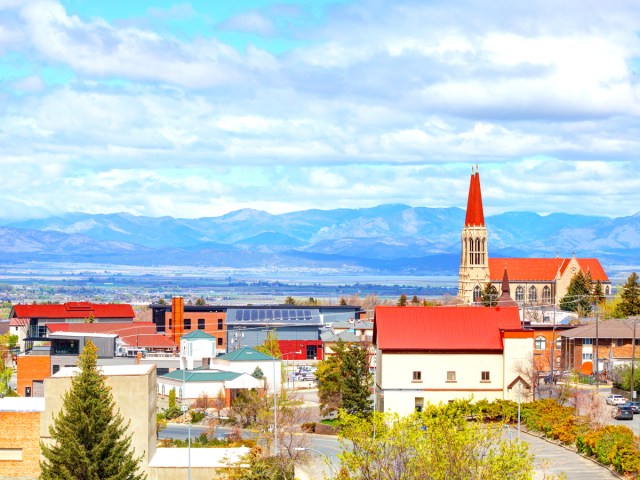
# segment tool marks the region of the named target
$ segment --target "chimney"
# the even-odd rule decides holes
[[[177,297],[173,296],[172,299],[172,306],[173,328],[173,341],[179,345],[181,336],[184,331],[184,301],[183,297]]]

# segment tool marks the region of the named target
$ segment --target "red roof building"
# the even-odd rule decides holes
[[[611,282],[597,258],[578,258],[574,256],[567,258],[489,258],[488,233],[484,218],[479,174],[477,166],[472,172],[469,189],[465,221],[462,231],[462,250],[459,277],[458,299],[467,304],[478,303],[483,287],[490,281],[499,291],[505,269],[507,270],[510,283],[510,296],[521,305],[533,306],[540,305],[557,305],[566,293],[571,279],[580,270],[585,276],[588,272],[594,282],[601,282],[604,295],[611,295]]]
[[[174,352],[177,348],[177,344],[164,334],[157,333],[156,326],[153,322],[128,322],[126,323],[83,323],[79,324],[67,323],[51,323],[47,324],[47,329],[49,333],[63,332],[88,333],[109,333],[118,335],[125,347],[143,348],[150,351],[163,351]]]
[[[461,306],[427,307],[376,307],[373,340],[376,345],[376,392],[377,408],[381,411],[392,411],[403,415],[423,408],[426,403],[437,403],[460,399],[514,399],[517,395],[517,384],[521,385],[522,400],[526,400],[530,393],[530,385],[520,376],[533,357],[533,331],[522,329],[518,306],[477,307]]]
[[[36,304],[14,305],[10,313],[10,317],[50,320],[84,319],[93,316],[94,321],[123,321],[128,320],[133,321],[134,315],[133,308],[128,304],[98,304],[86,302],[68,302],[63,304]]]

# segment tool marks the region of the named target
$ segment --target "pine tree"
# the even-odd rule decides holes
[[[603,289],[602,284],[600,280],[597,280],[594,287],[593,294],[593,302],[599,305],[602,305],[606,300]]]
[[[481,293],[481,301],[484,306],[496,306],[499,296],[497,288],[492,284],[489,281],[482,290]]]
[[[407,306],[407,302],[408,302],[406,294],[402,293],[397,303],[397,306],[403,307]]]
[[[73,377],[70,390],[65,393],[62,408],[55,418],[54,423],[49,429],[52,441],[51,445],[41,444],[41,450],[44,458],[41,462],[41,479],[48,480],[68,479],[93,480],[139,480],[147,478],[145,474],[139,472],[141,457],[136,458],[131,447],[131,435],[127,433],[128,426],[119,412],[114,413],[115,406],[110,389],[97,369],[97,349],[91,341],[87,341],[78,363],[80,370],[79,374]]]
[[[567,292],[564,297],[560,300],[560,308],[565,311],[572,311],[582,315],[590,313],[592,308],[591,301],[592,289],[591,274],[584,275],[582,271],[578,271],[572,278],[568,287]]]
[[[362,417],[366,417],[370,415],[372,411],[372,403],[370,399],[370,388],[372,385],[372,376],[369,370],[369,366],[366,348],[355,345],[350,345],[346,350],[341,363],[340,369],[343,380],[342,389],[342,408],[348,413]]]
[[[617,310],[620,314],[620,316],[625,317],[637,315],[640,315],[640,286],[637,273],[633,272],[628,278],[628,280],[622,288],[620,302],[617,306]]]

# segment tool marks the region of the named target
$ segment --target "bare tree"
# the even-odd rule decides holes
[[[529,357],[518,362],[515,367],[515,372],[520,376],[528,383],[532,386],[532,390],[533,400],[536,400],[539,395],[539,388],[540,375],[543,370],[543,362],[541,357],[537,356],[532,353]]]

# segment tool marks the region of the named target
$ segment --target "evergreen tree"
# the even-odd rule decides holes
[[[414,295],[411,300],[411,304],[415,306],[419,305],[420,303],[420,302],[419,298],[415,295]]]
[[[195,305],[199,306],[203,306],[206,305],[206,302],[204,298],[202,297],[200,297],[196,299]]]
[[[338,410],[342,403],[342,399],[343,379],[341,371],[341,364],[347,347],[340,338],[337,343],[332,347],[333,354],[328,356],[318,364],[316,374],[318,381],[318,395],[321,414],[327,415]]]
[[[397,306],[406,307],[404,306],[407,306],[408,299],[407,301],[407,297],[403,292],[399,298],[398,303],[397,301]]]
[[[44,458],[41,462],[41,479],[48,480],[58,479],[103,480],[141,480],[147,476],[139,472],[141,457],[136,458],[131,447],[131,435],[127,434],[128,425],[118,411],[114,413],[115,406],[110,389],[97,369],[97,348],[88,340],[78,362],[80,373],[73,377],[70,390],[65,393],[62,408],[55,418],[54,423],[49,429],[52,440],[51,446],[41,443],[41,451]]]
[[[494,284],[487,282],[485,286],[481,291],[481,301],[484,306],[493,306],[497,305],[497,301],[499,297],[498,291]]]
[[[603,289],[602,284],[600,280],[598,280],[595,284],[592,297],[593,297],[593,303],[600,305],[604,304],[606,300]]]
[[[366,417],[370,415],[372,411],[372,403],[370,399],[370,389],[373,380],[369,368],[367,349],[357,345],[350,345],[345,352],[340,366],[340,370],[342,377],[342,407],[347,413],[362,417]]]
[[[560,308],[565,311],[571,311],[576,312],[580,315],[585,315],[591,312],[592,308],[591,302],[592,298],[592,287],[590,274],[585,275],[579,270],[572,278],[568,287],[566,295],[560,300]]]
[[[622,289],[620,296],[620,302],[617,306],[617,310],[621,317],[640,315],[640,286],[637,273],[633,272],[629,277]]]
[[[295,299],[291,296],[287,296],[284,302],[285,305],[295,305],[296,303]]]
[[[255,378],[260,380],[264,378],[264,373],[260,367],[258,366],[256,366],[256,367],[251,375]]]
[[[347,305],[347,300],[343,297],[341,297],[340,302],[341,307],[343,305]]]

